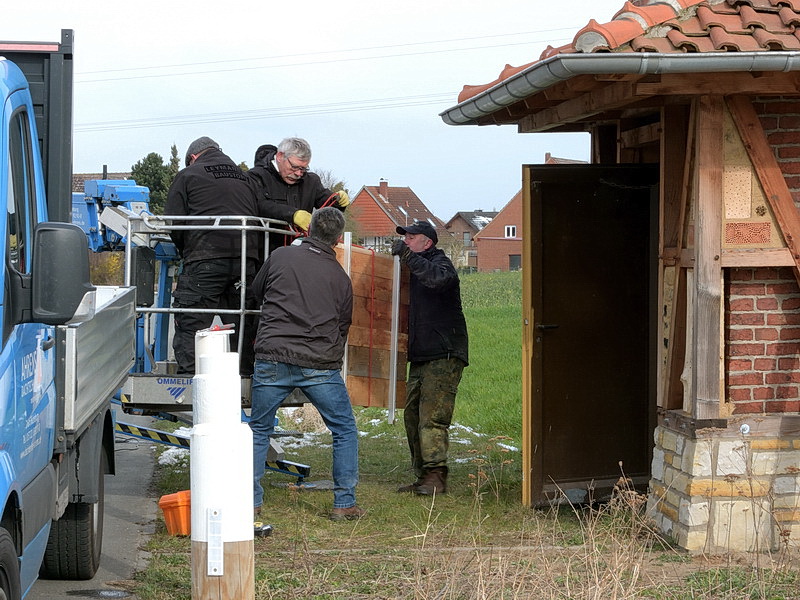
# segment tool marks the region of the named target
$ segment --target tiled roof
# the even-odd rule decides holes
[[[394,227],[412,224],[416,220],[426,220],[432,223],[439,233],[446,232],[444,223],[428,209],[410,187],[397,187],[385,185],[383,186],[364,186],[361,190],[366,192],[391,221],[394,225],[389,229],[377,231],[377,224],[371,222],[367,228],[370,233],[378,235],[395,235]],[[358,204],[358,197],[362,194],[359,192],[354,203],[355,208]]]
[[[738,52],[800,51],[800,0],[638,0],[626,3],[609,23],[601,24],[592,20],[576,34],[572,42],[557,48],[548,45],[537,60],[519,67],[506,66],[496,80],[480,85],[466,85],[458,97],[459,103],[474,97],[541,61],[557,55],[588,53],[642,53],[651,52],[664,54]]]
[[[465,221],[473,225],[477,232],[478,231],[484,228],[498,213],[498,211],[489,211],[478,210],[474,211],[460,211],[447,223],[448,227],[456,217],[460,217]]]

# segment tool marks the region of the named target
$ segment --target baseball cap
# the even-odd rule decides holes
[[[403,227],[399,226],[395,229],[398,234],[405,235],[406,233],[415,234],[421,234],[431,239],[435,246],[438,242],[438,236],[434,227],[429,223],[425,221],[416,221],[413,225]]]

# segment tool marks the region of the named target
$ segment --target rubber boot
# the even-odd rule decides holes
[[[448,471],[447,467],[437,467],[429,470],[420,484],[416,488],[415,493],[419,495],[438,495],[447,493],[446,483]]]

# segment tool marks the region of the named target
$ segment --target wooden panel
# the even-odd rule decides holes
[[[389,396],[389,380],[355,376],[348,376],[347,381],[347,386],[352,405],[370,407],[386,407],[386,400]],[[396,387],[396,408],[400,409],[405,407],[406,393],[406,382],[398,379]]]
[[[351,247],[349,271],[353,289],[353,319],[348,338],[346,381],[352,404],[360,406],[376,406],[388,408],[390,404],[390,355],[392,348],[392,307],[394,258],[390,255],[376,253],[360,247]],[[400,279],[397,348],[396,389],[395,407],[401,408],[405,401],[406,356],[408,340],[407,330],[408,314],[408,273],[404,272]],[[347,271],[349,267],[345,263],[347,255],[342,245],[336,248],[337,258]]]

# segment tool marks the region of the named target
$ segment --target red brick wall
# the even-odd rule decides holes
[[[790,268],[738,268],[726,270],[725,335],[726,399],[733,404],[733,414],[800,412],[800,290]]]
[[[777,158],[796,205],[800,206],[800,102],[795,98],[756,98],[754,102],[754,107],[760,118],[762,126]]]
[[[518,238],[494,239],[496,238],[484,238],[478,237],[476,241],[478,251],[477,262],[477,268],[479,272],[509,271],[509,255],[522,255],[522,240]]]

